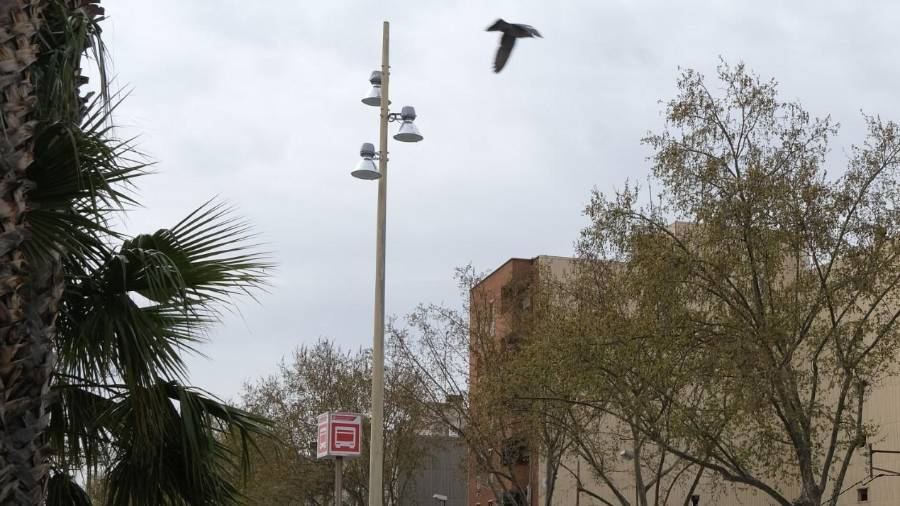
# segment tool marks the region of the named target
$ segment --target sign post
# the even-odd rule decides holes
[[[332,412],[319,415],[317,419],[317,449],[316,453],[317,459],[335,459],[335,505],[340,506],[342,502],[342,470],[344,458],[355,458],[361,456],[362,436],[362,415],[355,413]]]
[[[336,457],[335,462],[335,490],[334,494],[336,506],[341,506],[342,494],[342,477],[343,457]]]

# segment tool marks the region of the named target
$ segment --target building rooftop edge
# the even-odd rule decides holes
[[[486,275],[477,283],[470,288],[470,292],[479,286],[494,275],[509,263],[517,261],[526,262],[533,262],[542,258],[553,258],[569,260],[576,260],[576,257],[553,255],[538,255],[531,258],[511,257],[505,261],[499,266]]]

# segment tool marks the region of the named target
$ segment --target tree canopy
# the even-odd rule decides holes
[[[344,351],[328,340],[320,340],[314,344],[297,348],[289,360],[282,362],[277,373],[245,386],[242,399],[248,411],[273,420],[279,440],[263,441],[244,491],[253,504],[306,505],[333,504],[334,461],[316,459],[317,415],[327,412],[342,411],[368,413],[370,408],[372,356],[370,350]],[[416,372],[388,362],[385,378],[385,452],[384,503],[390,506],[406,504],[416,473],[426,456],[434,447],[427,438],[422,437],[429,419],[420,401],[422,396]],[[345,504],[364,506],[368,498],[368,454],[369,428],[365,417],[361,458],[345,459],[343,479]]]
[[[662,186],[652,200],[643,204],[637,187],[630,186],[610,197],[595,191],[585,213],[591,221],[578,244],[582,269],[574,290],[585,333],[572,338],[579,362],[597,392],[628,392],[627,402],[618,402],[612,412],[639,425],[641,431],[671,453],[714,472],[726,480],[756,487],[781,505],[816,505],[839,494],[854,451],[874,429],[865,423],[864,406],[867,392],[898,366],[900,299],[900,188],[898,182],[900,143],[897,124],[867,115],[868,136],[862,144],[849,147],[846,169],[834,177],[826,172],[829,141],[838,128],[829,118],[814,118],[797,103],[780,100],[774,80],[764,81],[741,65],[721,63],[716,92],[703,75],[686,69],[678,81],[679,95],[665,105],[666,128],[644,139],[653,150],[653,175]]]

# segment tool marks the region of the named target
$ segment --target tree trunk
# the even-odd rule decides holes
[[[808,491],[796,500],[794,504],[798,506],[821,506],[822,502],[822,494],[817,492]]]
[[[43,441],[43,434],[49,423],[48,398],[51,373],[54,365],[52,342],[58,302],[63,290],[63,278],[58,264],[47,267],[34,265],[28,261],[22,248],[27,236],[27,193],[31,186],[26,177],[26,169],[32,161],[34,122],[32,116],[35,104],[30,68],[37,55],[36,45],[41,13],[42,0],[0,0],[0,115],[3,131],[0,141],[0,504],[37,505],[43,503],[48,473],[47,453]]]
[[[556,470],[559,468],[554,465],[554,458],[552,449],[548,448],[546,461],[545,464],[545,488],[546,486],[545,495],[544,506],[551,506],[555,486]]]

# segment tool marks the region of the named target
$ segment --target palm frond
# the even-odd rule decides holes
[[[167,255],[177,268],[184,282],[186,301],[217,313],[216,304],[230,305],[235,295],[252,295],[251,290],[263,287],[268,273],[272,266],[264,253],[259,251],[250,225],[234,215],[233,209],[221,202],[207,201],[171,229],[161,230],[150,236],[138,236],[127,247],[150,247]]]
[[[40,124],[35,142],[35,158],[28,170],[28,176],[34,183],[34,188],[28,193],[33,206],[28,216],[31,237],[25,246],[30,258],[48,262],[67,254],[97,260],[106,248],[105,238],[119,236],[109,225],[109,214],[137,204],[130,191],[133,179],[147,173],[148,164],[140,161],[140,156],[129,143],[107,137],[109,130],[94,121],[82,127],[62,122]],[[90,107],[99,108],[100,104],[95,100]]]
[[[207,204],[192,213],[175,227],[125,241],[115,254],[109,253],[97,267],[74,272],[78,266],[72,265],[58,325],[59,361],[67,373],[97,381],[116,377],[128,384],[150,385],[162,378],[183,378],[183,363],[180,352],[192,351],[208,327],[217,321],[220,308],[231,303],[231,297],[263,284],[269,267],[264,254],[256,252],[256,246],[249,242],[248,225],[232,217],[231,211],[220,204]]]
[[[82,75],[81,63],[84,56],[91,53],[100,77],[99,87],[105,103],[110,103],[106,68],[107,54],[102,40],[99,23],[102,19],[102,9],[93,2],[79,2],[80,7],[70,0],[49,0],[43,5],[44,23],[41,32],[42,50],[34,70],[38,88],[37,116],[41,118],[51,118],[76,123],[83,113],[82,108],[85,99],[79,95],[80,88],[88,79]]]
[[[180,352],[192,349],[202,336],[193,330],[207,323],[196,316],[185,313],[181,307],[164,304],[142,307],[126,292],[92,291],[86,282],[65,294],[66,301],[58,339],[60,364],[68,374],[97,381],[119,379],[130,385],[151,385],[160,378],[183,377],[184,367]]]
[[[249,461],[249,454],[254,448],[252,441],[253,436],[272,436],[272,427],[264,419],[225,404],[202,392],[185,387],[175,382],[162,382],[151,388],[132,391],[116,408],[114,417],[120,426],[130,428],[119,440],[119,449],[107,474],[108,481],[107,502],[112,506],[128,506],[182,504],[208,504],[227,505],[240,503],[241,495],[230,479]],[[233,433],[238,434],[239,445],[236,450],[226,437]]]
[[[92,502],[90,498],[83,488],[75,481],[71,475],[64,473],[56,473],[51,476],[48,483],[48,494],[46,502],[46,506],[92,506]]]
[[[86,469],[95,470],[108,459],[110,446],[113,440],[113,433],[105,421],[115,406],[114,396],[117,392],[112,386],[79,381],[76,385],[67,378],[58,378],[53,389],[58,401],[51,406],[51,419],[47,433],[50,445],[55,449],[55,464],[58,469],[67,472],[77,472]]]
[[[26,173],[33,183],[28,190],[28,239],[24,246],[30,262],[50,264],[67,255],[95,259],[104,248],[103,238],[118,236],[108,225],[108,213],[136,203],[128,192],[132,179],[146,172],[146,164],[128,141],[117,141],[110,126],[111,114],[123,97],[110,95],[106,75],[106,53],[101,37],[99,24],[103,11],[95,1],[48,0],[43,6],[43,21],[40,33],[41,49],[38,59],[32,67],[35,84],[36,106],[32,119],[36,122],[33,159]],[[82,63],[91,52],[100,76],[100,94],[91,99],[94,92],[81,96],[81,87],[88,81],[82,72]]]

